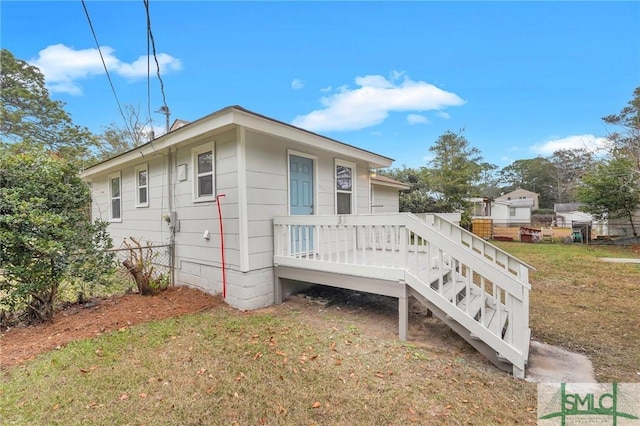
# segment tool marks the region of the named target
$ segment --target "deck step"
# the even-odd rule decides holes
[[[497,310],[489,306],[485,307],[484,319],[482,322],[485,327],[495,335],[502,337],[504,337],[504,328],[508,316],[506,311],[503,307],[500,319],[499,317],[498,319]],[[473,333],[471,333],[470,337],[473,339],[481,339]]]
[[[411,291],[411,295],[424,304],[433,312],[433,314],[454,330],[458,334],[472,346],[486,357],[495,365],[502,370],[507,371],[512,371],[513,367],[511,362],[507,361],[502,357],[498,358],[499,356],[497,352],[485,342],[474,335],[462,325],[452,318],[439,308],[419,293],[419,292],[412,288]]]
[[[465,297],[457,303],[457,307],[463,311],[468,313],[471,317],[475,317],[481,309],[481,306],[484,302],[484,298],[480,294],[476,294],[470,293],[469,298]],[[468,305],[468,312],[467,309],[467,303]]]
[[[497,310],[492,308],[486,308],[485,313],[489,309],[493,310],[493,315],[489,317],[489,316],[485,314],[487,317],[484,324],[492,333],[503,338],[505,325],[507,321],[508,316],[508,312],[502,307],[500,307],[501,311],[499,316]]]
[[[444,284],[442,293],[443,297],[452,302],[453,302],[456,297],[460,292],[464,290],[466,285],[465,281],[451,281]],[[432,283],[431,288],[439,293],[438,285],[437,281],[436,283]]]

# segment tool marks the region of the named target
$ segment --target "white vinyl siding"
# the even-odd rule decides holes
[[[193,149],[192,151],[193,175],[193,198],[195,202],[207,201],[211,201],[215,199],[215,163],[213,142]]]
[[[355,191],[356,183],[356,167],[354,163],[339,160],[335,160],[335,165],[334,169],[335,173],[335,197],[336,214],[353,214],[354,212]]]
[[[372,185],[372,198],[371,205],[372,213],[399,213],[399,190],[396,188],[380,185]]]
[[[110,221],[118,222],[122,220],[122,195],[121,174],[117,173],[109,176],[109,189],[110,207],[109,211],[110,213],[109,217]]]
[[[149,179],[148,166],[146,163],[143,165],[141,165],[135,168],[136,192],[136,207],[149,207]]]
[[[178,270],[176,277],[176,283],[189,283],[205,288],[215,289],[219,284],[220,274],[211,272],[207,274],[203,271],[221,267],[221,243],[218,212],[214,196],[225,194],[220,200],[224,229],[225,263],[230,278],[232,272],[239,269],[238,229],[239,225],[237,206],[238,195],[237,152],[236,131],[235,129],[210,136],[205,144],[199,143],[177,148],[170,180],[176,184],[172,186],[172,207],[176,212],[180,230],[174,236],[176,247],[180,248],[176,255],[175,259]],[[213,195],[197,199],[197,155],[204,152],[212,152],[212,171],[211,179]],[[180,180],[176,168],[185,163],[187,180]],[[196,270],[182,270],[182,265],[199,265]],[[203,237],[208,230],[209,240]],[[200,172],[201,177],[207,175]],[[187,276],[191,277],[185,282]]]

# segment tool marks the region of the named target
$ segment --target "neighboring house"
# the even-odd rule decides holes
[[[615,235],[625,235],[624,226],[620,227],[621,228],[616,227],[616,221],[597,221],[588,213],[580,211],[581,203],[554,203],[554,211],[556,215],[556,224],[558,227],[571,228],[573,223],[591,223],[593,232],[598,236]]]
[[[371,175],[371,169],[389,167],[394,160],[284,123],[232,105],[191,123],[178,123],[171,132],[135,149],[88,168],[81,175],[91,185],[93,217],[111,221],[108,230],[116,245],[128,236],[159,243],[173,242],[174,283],[198,287],[210,293],[223,293],[226,303],[240,309],[254,309],[280,302],[300,282],[328,285],[398,298],[399,338],[408,338],[409,300],[412,296],[499,367],[524,377],[530,342],[528,265],[456,225],[449,218],[436,214],[416,215],[398,212],[398,192],[407,186],[391,179]],[[220,232],[218,208],[222,211],[223,228]],[[224,265],[221,244],[224,237]]]
[[[531,222],[531,214],[537,201],[537,197],[533,198],[528,198],[522,195],[517,198],[504,199],[507,195],[492,200],[488,198],[470,198],[472,217],[474,219],[492,219],[493,226],[502,227],[506,227],[529,226]],[[539,194],[531,193],[536,196]]]
[[[169,131],[173,131],[186,125],[190,123],[189,122],[184,120],[178,119],[176,119],[171,126],[169,130]]]
[[[586,222],[593,221],[593,217],[587,213],[583,212],[579,210],[581,203],[554,203],[554,208],[556,224],[557,227],[567,228],[571,228],[572,221],[579,222]]]
[[[531,209],[534,210],[539,210],[539,194],[534,192],[523,189],[517,189],[513,191],[495,198],[495,202],[509,202],[519,200],[531,200],[532,204]]]
[[[591,215],[585,212],[580,211],[581,203],[555,203],[554,207],[556,226],[564,228],[571,228],[573,222],[592,222],[595,226],[595,221]],[[603,235],[601,232],[599,235]]]
[[[371,213],[397,213],[399,210],[399,191],[410,189],[410,186],[406,184],[385,176],[374,173],[371,174]]]

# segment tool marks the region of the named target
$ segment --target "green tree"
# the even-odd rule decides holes
[[[142,119],[139,106],[125,105],[124,110],[125,126],[123,127],[113,123],[103,128],[103,133],[97,136],[100,142],[97,159],[101,161],[122,153],[126,152],[145,143],[150,139],[151,133],[149,129],[150,122]]]
[[[608,124],[615,126],[618,130],[609,134],[608,139],[611,143],[611,151],[613,155],[620,153],[635,161],[635,169],[640,173],[640,86],[634,90],[633,98],[618,114],[614,114],[603,117],[603,121]]]
[[[17,152],[27,151],[31,149],[48,150],[71,160],[79,162],[89,160],[98,144],[98,140],[86,128],[73,124],[70,116],[64,109],[64,103],[52,100],[46,87],[44,77],[39,69],[14,56],[10,51],[3,48],[0,52],[0,144],[4,146],[5,151]]]
[[[502,192],[499,185],[500,181],[499,177],[497,173],[498,166],[486,162],[481,164],[481,169],[482,169],[480,181],[478,187],[480,196],[491,198],[496,198],[500,196]]]
[[[439,212],[465,212],[468,208],[468,198],[480,195],[478,187],[488,163],[483,163],[480,151],[476,148],[471,146],[464,136],[451,131],[447,131],[437,139],[434,145],[430,148],[433,158],[430,162],[431,167],[428,173],[428,182],[436,200],[436,205]]]
[[[400,168],[385,170],[378,170],[377,173],[386,176],[404,183],[410,186],[409,190],[401,192],[399,196],[399,211],[415,213],[436,212],[437,208],[435,200],[429,190],[426,169],[422,168],[419,169],[409,168],[404,165]]]
[[[594,171],[584,176],[582,180],[583,186],[579,191],[579,198],[586,205],[582,208],[598,219],[624,219],[629,222],[634,236],[638,236],[638,224],[634,222],[634,216],[640,209],[640,86],[634,90],[634,97],[619,113],[607,116],[602,119],[605,123],[618,127],[616,131],[607,136],[610,143],[609,152],[609,157],[598,165]]]
[[[17,154],[0,153],[0,251],[4,276],[0,281],[0,293],[4,294],[2,304],[11,311],[25,307],[30,320],[50,320],[53,315],[53,308],[61,283],[66,279],[75,278],[96,281],[109,267],[112,257],[105,251],[112,246],[106,231],[106,222],[91,223],[89,212],[91,197],[88,187],[79,177],[76,165],[55,155],[34,151]]]
[[[594,167],[595,161],[592,152],[584,148],[579,149],[563,149],[555,151],[549,160],[554,164],[556,180],[554,186],[554,198],[556,203],[567,203],[577,201],[576,189],[580,186],[582,176]]]
[[[635,159],[628,155],[618,154],[598,164],[594,170],[583,177],[583,185],[578,191],[579,200],[585,205],[580,209],[589,213],[598,220],[617,219],[625,219],[629,221],[634,237],[638,236],[637,227],[633,220],[634,214],[640,207],[640,188],[636,174],[636,164]]]

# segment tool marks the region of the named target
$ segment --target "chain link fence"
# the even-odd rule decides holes
[[[146,267],[151,271],[150,278],[155,281],[169,286],[174,284],[173,257],[173,249],[171,244],[154,245],[152,244],[145,244],[140,247],[130,248],[121,248],[108,250],[114,255],[115,262],[122,271],[122,275],[133,281],[133,277],[128,273],[126,267],[122,264],[126,259],[132,259],[132,252],[136,252],[135,255],[138,259],[143,259]]]

